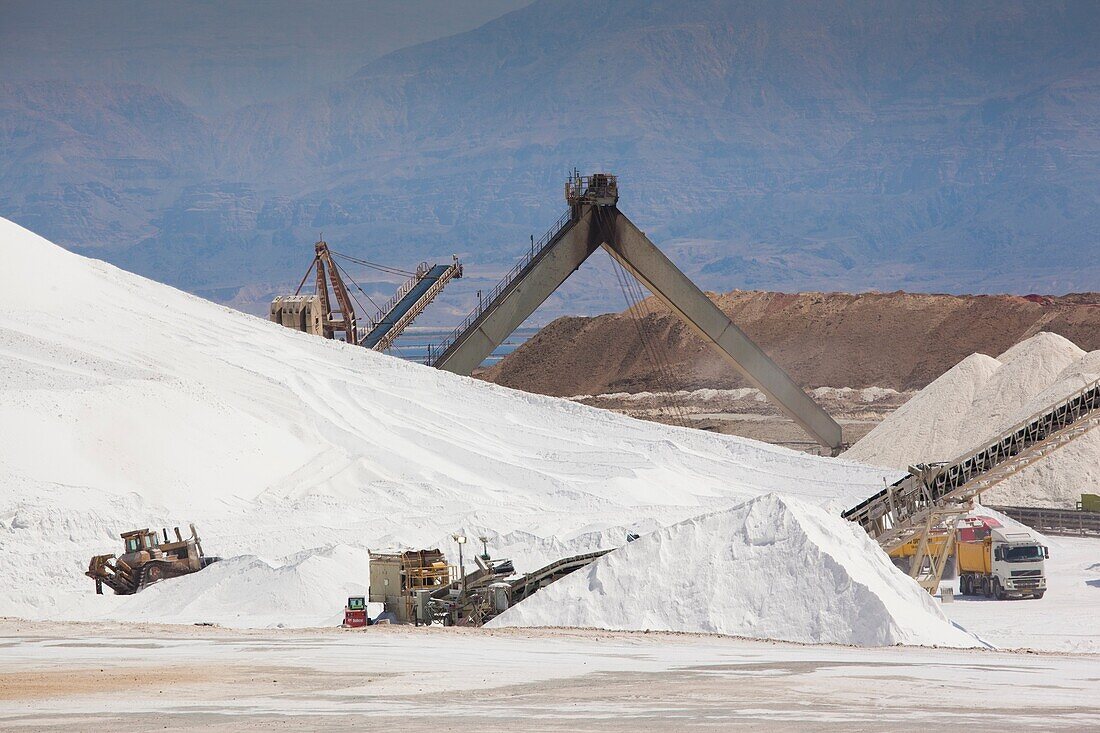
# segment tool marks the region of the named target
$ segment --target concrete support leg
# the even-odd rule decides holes
[[[752,384],[759,389],[789,417],[835,455],[840,451],[843,444],[841,427],[749,338],[623,214],[613,207],[604,207],[595,212],[605,239],[602,245],[614,258],[701,337],[713,346]]]
[[[520,276],[513,287],[505,293],[498,304],[487,309],[479,321],[452,346],[434,366],[458,374],[469,375],[506,339],[599,247],[600,241],[592,227],[593,212],[589,209],[567,227],[543,256],[535,261],[528,272]]]

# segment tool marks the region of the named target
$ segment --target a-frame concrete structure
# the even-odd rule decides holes
[[[617,208],[618,195],[616,178],[608,173],[589,176],[575,176],[566,184],[566,196],[570,209],[555,226],[497,286],[441,346],[429,350],[429,365],[467,376],[502,343],[600,246],[735,367],[739,372],[834,456],[844,448],[840,426],[752,341]]]

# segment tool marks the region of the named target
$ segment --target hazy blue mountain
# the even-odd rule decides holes
[[[252,103],[279,99],[348,77],[367,62],[397,49],[475,28],[532,0],[261,0],[5,0],[0,5],[0,64],[7,82],[59,80],[151,85],[186,102],[203,115],[218,115]]]
[[[637,2],[630,0],[541,0],[465,33],[416,45],[370,61],[342,80],[210,117],[147,87],[100,85],[90,94],[82,84],[10,85],[0,100],[0,205],[3,213],[79,248],[109,247],[107,256],[136,270],[251,309],[273,290],[297,279],[318,232],[339,248],[398,265],[457,252],[472,262],[466,298],[502,270],[563,210],[562,182],[572,165],[620,174],[623,209],[703,285],[714,288],[943,290],[956,292],[1085,290],[1100,287],[1100,127],[1100,4],[1093,2]],[[599,269],[583,273],[556,312],[622,307]]]

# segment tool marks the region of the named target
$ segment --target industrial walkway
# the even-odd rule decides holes
[[[360,341],[360,345],[378,351],[386,351],[408,326],[424,311],[451,280],[462,277],[462,267],[456,256],[450,265],[438,264],[431,267],[422,262],[412,277],[401,286],[390,300],[379,309],[366,334]]]
[[[530,248],[521,258],[497,283],[490,291],[479,298],[479,303],[463,321],[440,343],[428,347],[427,365],[439,367],[455,355],[468,336],[476,331],[482,324],[490,313],[498,309],[502,304],[533,270],[564,234],[572,222],[571,211],[566,211],[542,237],[532,244]]]

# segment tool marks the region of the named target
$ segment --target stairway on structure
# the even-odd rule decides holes
[[[428,346],[428,353],[425,363],[429,366],[437,366],[459,346],[464,335],[476,329],[485,317],[495,309],[523,280],[538,263],[542,256],[549,252],[560,236],[565,233],[572,220],[572,211],[566,211],[540,239],[532,242],[530,248],[521,258],[497,283],[492,290],[480,297],[478,305],[468,315],[440,344]]]

